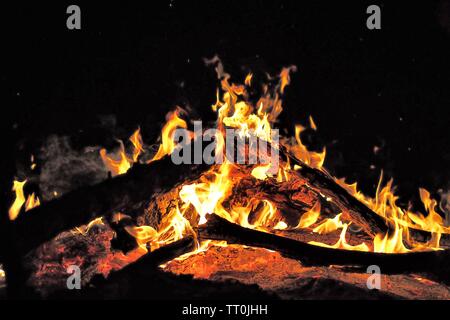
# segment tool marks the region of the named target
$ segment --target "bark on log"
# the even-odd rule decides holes
[[[125,208],[129,209],[138,206],[142,206],[144,201],[149,201],[153,194],[167,190],[180,183],[188,181],[196,177],[207,169],[207,165],[174,165],[169,156],[146,165],[136,164],[125,174],[107,180],[99,184],[82,188],[33,209],[19,216],[12,224],[16,240],[21,252],[25,253],[57,235],[61,232],[88,223],[95,218],[119,211]]]
[[[365,267],[366,268],[371,265],[376,265],[380,267],[382,273],[398,273],[425,272],[433,274],[448,282],[449,278],[448,271],[450,267],[450,250],[393,254],[353,251],[321,247],[279,236],[242,227],[232,223],[216,215],[209,215],[207,223],[198,227],[199,238],[205,240],[225,240],[230,243],[259,247],[277,251],[286,257],[300,260],[304,265],[315,266],[344,265]]]

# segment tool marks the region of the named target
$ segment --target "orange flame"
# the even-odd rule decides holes
[[[122,141],[118,140],[120,145],[119,150],[115,155],[109,156],[105,148],[100,150],[100,155],[105,165],[113,176],[121,175],[127,172],[135,162],[137,162],[139,157],[142,152],[144,152],[142,138],[140,132],[140,128],[138,128],[129,139],[133,146],[133,151],[131,157],[128,156],[125,151],[125,147]]]

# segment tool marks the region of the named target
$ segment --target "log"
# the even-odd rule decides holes
[[[279,236],[242,227],[213,214],[208,216],[207,222],[198,228],[199,239],[206,240],[224,240],[229,243],[260,247],[276,251],[289,258],[300,260],[303,265],[312,266],[322,266],[339,265],[358,266],[364,268],[372,265],[376,265],[380,267],[382,273],[400,273],[423,272],[431,273],[445,281],[450,281],[448,273],[450,266],[450,250],[419,252],[395,254],[354,251],[321,247]]]
[[[300,167],[298,171],[304,179],[306,179],[313,190],[320,192],[327,197],[331,197],[341,209],[346,208],[354,223],[359,224],[369,235],[374,236],[378,233],[385,233],[390,226],[386,226],[386,220],[350,194],[331,177],[328,173],[309,166],[294,156],[283,147],[281,147],[281,154],[288,158],[292,165],[296,164]],[[411,225],[410,231],[413,236],[417,236],[424,239],[429,239],[433,233],[428,231],[419,229]],[[450,234],[442,233],[441,243],[447,244],[450,243]]]
[[[187,237],[169,244],[145,255],[139,259],[135,262],[116,272],[107,278],[121,277],[125,274],[131,274],[137,272],[145,272],[146,269],[151,268],[155,268],[162,264],[163,264],[178,257],[195,249],[196,247],[196,242],[192,236],[187,236]]]
[[[150,276],[157,270],[158,266],[189,252],[193,251],[196,247],[196,242],[192,236],[188,236],[184,238],[157,249],[155,251],[147,253],[136,261],[117,271],[113,272],[106,278],[100,275],[93,278],[89,286],[91,287],[76,293],[83,296],[87,294],[88,298],[92,293],[91,291],[98,292],[107,291],[102,293],[107,294],[109,286],[114,286],[116,290],[122,291],[126,291],[132,282],[139,282],[143,279]]]
[[[21,215],[13,222],[19,249],[26,252],[57,235],[61,232],[77,226],[85,224],[97,217],[110,214],[125,208],[142,208],[144,201],[149,201],[152,195],[169,189],[183,182],[188,182],[211,166],[205,165],[174,165],[168,156],[159,161],[155,161],[148,165],[136,164],[125,174],[105,181],[99,184],[82,188],[65,195],[60,198],[44,204]],[[316,194],[323,194],[334,199],[338,207],[349,214],[351,219],[354,223],[363,227],[367,234],[373,236],[388,229],[383,219],[351,195],[328,175],[321,171],[310,167],[292,156],[282,147],[280,151],[281,158],[290,160],[292,164],[297,164],[301,167],[297,172],[301,177]]]
[[[209,167],[205,165],[174,165],[169,155],[162,159],[148,164],[135,164],[127,173],[104,181],[96,185],[81,188],[31,210],[19,216],[12,224],[19,249],[24,253],[51,239],[63,231],[88,223],[98,217],[108,215],[119,211],[125,208],[129,209],[143,206],[143,202],[150,200],[151,196],[158,192],[162,192],[171,188],[178,184],[193,179]]]
[[[206,279],[219,282],[229,280],[238,281],[242,283],[258,285],[266,291],[276,293],[281,299],[295,300],[328,299],[341,300],[356,299],[360,300],[371,299],[393,299],[434,300],[450,300],[450,292],[447,286],[430,280],[425,276],[416,274],[392,275],[382,274],[381,279],[381,288],[377,290],[368,290],[367,281],[370,275],[364,270],[353,270],[347,266],[317,267],[306,267],[297,261],[281,256],[277,251],[268,251],[262,248],[234,245],[227,246],[211,246],[208,250],[197,255],[192,255],[182,260],[174,260],[165,265],[164,270],[183,275],[191,275],[195,278]]]
[[[78,299],[82,300],[105,299],[148,299],[159,300],[188,299],[225,299],[229,300],[240,296],[251,297],[251,299],[267,300],[277,298],[272,294],[267,293],[255,285],[246,285],[235,281],[217,282],[195,279],[190,276],[180,276],[161,270],[158,266],[194,249],[195,243],[192,237],[187,237],[145,255],[135,262],[117,271],[113,272],[106,278],[100,275],[93,279],[89,285],[82,286],[81,290],[67,290],[65,286],[49,295],[48,299]]]
[[[305,186],[312,192],[323,195],[324,198],[331,198],[336,206],[355,224],[360,226],[369,235],[373,237],[380,233],[384,234],[390,229],[384,218],[380,216],[357,199],[335,181],[332,176],[325,172],[310,166],[296,157],[284,146],[280,144],[278,152],[279,158],[279,165],[285,169],[288,162],[292,168],[296,164],[300,169],[291,171],[292,174],[297,176],[297,178],[305,182]],[[239,149],[239,145],[235,153],[246,155],[250,152],[248,144],[244,144],[244,148]],[[268,141],[267,143],[268,152],[266,161],[270,159],[270,155],[277,152]]]
[[[307,181],[309,186],[314,190],[318,191],[326,197],[331,197],[341,210],[346,209],[353,222],[354,223],[362,227],[366,233],[374,237],[377,234],[386,232],[388,228],[384,219],[357,199],[341,186],[327,173],[315,168],[313,168],[303,162],[290,153],[283,147],[281,147],[280,154],[284,155],[289,161],[292,166],[297,165],[299,166],[298,173]]]

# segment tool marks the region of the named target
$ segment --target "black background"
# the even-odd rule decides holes
[[[16,159],[27,157],[50,134],[71,135],[77,146],[110,144],[113,137],[126,139],[139,124],[142,128],[145,142],[156,142],[165,115],[174,105],[189,106],[199,118],[213,119],[210,105],[214,102],[217,83],[214,71],[204,66],[203,58],[218,54],[235,81],[241,81],[248,71],[278,73],[282,67],[293,64],[299,67],[286,94],[283,114],[278,125],[293,132],[294,123],[305,121],[311,113],[320,129],[312,140],[312,147],[326,146],[328,154],[326,165],[336,175],[360,181],[365,192],[372,193],[380,171],[383,167],[386,175],[394,178],[404,199],[417,196],[417,187],[425,187],[434,192],[441,188],[448,190],[450,153],[448,141],[450,94],[450,6],[448,1],[421,1],[416,3],[397,1],[331,1],[327,2],[273,1],[153,1],[131,3],[46,1],[33,4],[18,4],[3,11],[6,44],[2,50],[10,55],[5,60],[7,73],[2,76],[8,97],[4,106],[5,155],[2,159],[7,179],[1,184],[9,189]],[[366,29],[366,9],[369,4],[378,4],[382,11],[382,30]],[[66,7],[77,3],[81,8],[82,30],[66,29]],[[119,123],[113,133],[98,126],[101,115],[115,114]],[[382,147],[378,154],[373,153],[374,146]]]

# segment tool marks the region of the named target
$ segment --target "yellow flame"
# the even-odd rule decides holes
[[[14,180],[13,185],[12,191],[14,191],[16,197],[14,201],[9,210],[9,216],[10,220],[15,220],[19,214],[22,207],[25,202],[25,197],[23,189],[25,184],[26,184],[27,180],[22,181],[18,181]]]
[[[251,83],[253,75],[254,74],[250,73],[246,76],[244,83],[246,84],[244,85],[251,86]]]
[[[98,217],[88,223],[86,226],[78,227],[75,228],[75,232],[79,233],[83,235],[87,235],[87,234],[92,227],[96,225],[104,225],[102,217]]]
[[[329,245],[319,242],[312,241],[308,243],[319,246],[336,249],[341,249],[357,251],[369,251],[369,247],[364,243],[358,244],[360,245],[353,246],[347,243],[345,236],[347,231],[348,225],[349,224],[344,224],[342,227],[342,232],[341,232],[339,240],[333,245]]]
[[[36,194],[34,193],[32,193],[27,199],[26,203],[25,204],[25,211],[31,210],[32,209],[40,205],[40,201],[38,197],[34,195]]]
[[[344,225],[342,221],[340,220],[342,213],[336,215],[333,219],[329,219],[329,218],[323,221],[320,225],[313,229],[313,232],[321,234],[326,234],[334,231],[340,228],[343,228]]]
[[[408,212],[408,216],[412,221],[416,225],[420,227],[420,229],[430,231],[428,232],[443,233],[450,233],[450,228],[444,226],[445,222],[443,218],[435,211],[437,204],[437,200],[431,199],[430,194],[426,189],[420,188],[419,191],[421,200],[428,214],[426,217],[420,213],[416,213]]]
[[[139,156],[144,152],[143,145],[142,137],[140,132],[140,128],[138,128],[129,139],[132,144],[134,148],[132,158],[134,163],[138,161]]]
[[[307,228],[316,223],[320,215],[321,210],[321,206],[319,201],[317,201],[311,209],[303,214],[297,226],[295,227],[296,229],[301,228]]]
[[[261,165],[256,167],[251,171],[251,175],[257,179],[261,180],[265,180],[269,175],[268,171],[269,171],[272,165],[270,164],[272,163],[269,163],[265,165]]]
[[[181,200],[183,201],[186,207],[190,204],[193,205],[200,217],[199,225],[206,222],[206,215],[213,213],[220,214],[226,211],[220,205],[223,200],[228,196],[232,186],[231,182],[228,178],[231,168],[231,163],[225,162],[221,166],[218,172],[213,172],[213,180],[207,182],[188,185],[184,185],[180,191],[179,195]]]
[[[175,148],[175,144],[173,140],[176,128],[182,128],[186,129],[187,125],[185,121],[179,118],[179,111],[178,109],[173,112],[170,112],[167,116],[167,121],[162,130],[161,139],[162,141],[159,147],[158,151],[151,161],[155,161],[160,159],[166,155],[171,154]]]
[[[318,169],[322,168],[325,160],[326,154],[326,150],[324,147],[322,152],[309,151],[302,141],[300,135],[306,128],[299,124],[295,126],[295,137],[297,144],[288,148],[292,151],[296,158],[313,167]],[[315,129],[317,129],[316,125],[312,122]]]
[[[435,210],[437,204],[436,200],[430,199],[430,193],[424,189],[419,189],[420,197],[428,214],[426,216],[420,213],[414,213],[397,205],[398,196],[395,195],[395,189],[392,178],[382,187],[383,173],[381,173],[374,199],[359,192],[356,183],[351,184],[347,184],[344,179],[336,179],[336,182],[340,185],[356,198],[365,204],[376,213],[385,219],[391,226],[393,230],[388,234],[378,234],[374,240],[374,249],[376,252],[397,253],[402,253],[410,251],[432,250],[440,249],[439,243],[442,233],[450,233],[450,228],[445,226],[445,221]],[[409,234],[409,228],[427,231],[432,233],[432,237],[430,241],[425,244],[412,241]]]
[[[183,215],[177,206],[171,209],[168,214],[164,215],[157,229],[150,226],[131,226],[125,227],[126,231],[135,238],[137,243],[140,248],[142,253],[147,253],[148,248],[152,251],[158,248],[162,245],[168,244],[181,239],[188,234],[196,235],[195,234],[188,220]]]
[[[108,169],[111,173],[113,177],[119,175],[126,173],[138,159],[141,153],[144,151],[143,146],[142,138],[140,132],[140,128],[138,128],[132,135],[129,139],[133,146],[133,151],[131,157],[128,157],[125,151],[125,147],[122,141],[119,140],[119,149],[117,153],[110,156],[107,153],[106,149],[100,149],[100,155],[104,164]]]
[[[387,232],[384,236],[379,234],[375,236],[374,241],[374,252],[395,253],[404,253],[410,251],[410,250],[406,248],[403,242],[403,230],[396,222],[394,232],[390,237]]]

